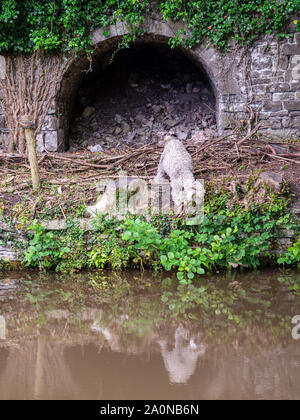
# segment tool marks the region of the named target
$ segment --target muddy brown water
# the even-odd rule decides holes
[[[176,399],[300,399],[300,339],[296,339],[300,329],[291,320],[300,313],[300,272],[268,271],[253,273],[215,276],[201,279],[195,286],[178,286],[174,277],[160,274],[129,272],[122,274],[101,272],[72,275],[39,275],[35,273],[4,273],[0,275],[0,399]]]

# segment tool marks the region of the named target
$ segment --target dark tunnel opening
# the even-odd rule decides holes
[[[216,99],[210,82],[203,70],[185,53],[179,49],[171,49],[168,45],[150,43],[134,45],[128,49],[118,51],[112,61],[112,51],[98,57],[93,64],[93,70],[83,77],[77,92],[70,123],[69,142],[70,151],[87,148],[93,151],[99,151],[109,149],[121,149],[125,146],[136,147],[151,143],[157,143],[167,134],[176,135],[181,141],[204,141],[209,134],[211,130],[216,130]]]

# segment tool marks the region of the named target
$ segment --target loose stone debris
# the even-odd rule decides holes
[[[170,52],[164,57],[164,50],[144,48],[129,54],[128,50],[104,70],[95,70],[85,78],[78,93],[75,109],[75,117],[71,127],[69,143],[70,147],[69,151],[76,151],[100,145],[104,151],[113,148],[120,149],[124,146],[140,147],[146,144],[155,144],[161,141],[166,134],[176,135],[179,140],[184,141],[203,142],[209,137],[216,133],[215,99],[211,87],[199,69],[184,57],[170,56]]]

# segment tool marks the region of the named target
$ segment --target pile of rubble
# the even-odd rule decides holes
[[[185,74],[181,73],[172,74],[160,72],[155,74],[144,71],[138,71],[129,75],[124,82],[112,86],[108,90],[104,80],[98,80],[79,89],[76,112],[70,131],[69,151],[87,149],[93,152],[99,152],[112,149],[121,149],[125,146],[134,147],[139,147],[146,144],[156,144],[167,134],[174,134],[182,141],[202,142],[216,132],[215,98],[209,85],[202,77],[200,73]]]

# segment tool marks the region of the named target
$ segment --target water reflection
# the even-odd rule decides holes
[[[0,340],[5,340],[6,338],[6,324],[5,319],[1,314],[0,317]]]
[[[203,338],[201,333],[194,334],[180,324],[174,331],[174,343],[170,345],[170,340],[166,336],[160,337],[154,334],[148,334],[138,346],[132,342],[126,347],[126,353],[131,354],[137,354],[140,352],[146,351],[145,349],[150,347],[151,344],[159,344],[161,355],[171,383],[185,384],[196,370],[198,358],[204,355],[206,350],[206,345],[202,342]],[[121,352],[120,336],[115,332],[106,328],[100,327],[99,322],[92,325],[92,329],[103,334],[111,350],[115,352]]]
[[[197,365],[198,359],[204,355],[206,351],[206,345],[201,340],[201,334],[191,335],[188,330],[181,325],[176,328],[174,335],[174,348],[168,349],[167,341],[165,338],[158,341],[165,367],[169,375],[170,381],[173,383],[187,383],[190,378],[194,373]]]
[[[45,301],[46,292],[40,288],[43,304],[25,305],[22,310],[17,306],[3,314],[6,322],[7,336],[0,343],[0,399],[7,399],[300,399],[300,341],[292,340],[290,320],[286,323],[284,316],[289,320],[299,304],[299,297],[296,292],[292,298],[286,284],[277,291],[273,276],[270,281],[262,279],[261,283],[252,286],[252,296],[248,290],[246,304],[241,298],[246,295],[239,290],[236,295],[232,292],[224,294],[224,284],[206,289],[202,286],[201,293],[189,288],[197,297],[193,305],[185,303],[184,309],[174,317],[175,305],[180,306],[184,295],[181,290],[154,290],[143,289],[143,293],[134,286],[135,294],[126,284],[128,298],[124,299],[125,289],[106,292],[98,292],[103,304],[98,307],[63,308],[63,299],[60,303],[52,294]],[[212,293],[219,297],[225,310],[224,315],[212,316],[219,308],[209,313],[210,319],[204,317],[203,306],[207,313],[206,300],[216,305],[217,299],[211,301]],[[61,308],[50,307],[53,302]],[[260,300],[256,296],[259,289]],[[63,290],[64,300],[67,292]],[[123,278],[123,286],[127,281]]]
[[[83,345],[64,345],[51,343],[45,336],[24,344],[20,348],[0,349],[0,391],[1,399],[156,399],[266,399],[300,399],[300,346],[293,342],[286,348],[276,348],[268,354],[253,354],[217,349],[212,349],[204,354],[194,350],[175,353],[177,358],[167,356],[157,348],[137,354],[111,351],[108,347],[91,343]]]

